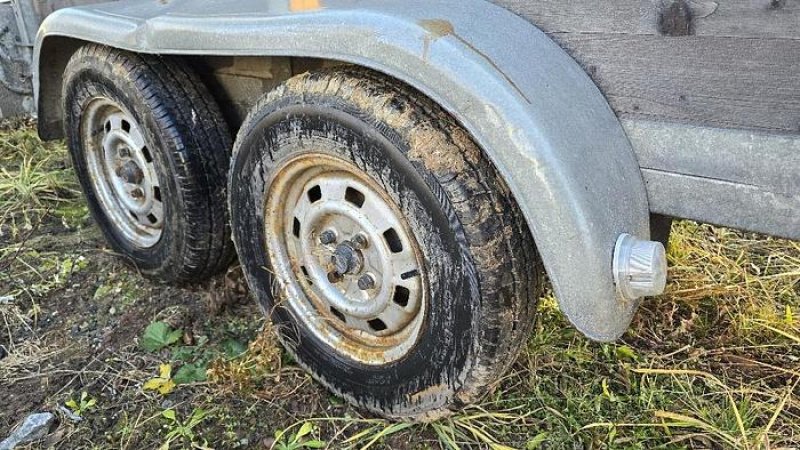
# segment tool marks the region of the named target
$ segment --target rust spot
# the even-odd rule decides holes
[[[421,27],[427,31],[423,44],[423,60],[427,62],[429,54],[429,49],[432,42],[446,36],[452,36],[479,55],[488,63],[497,70],[528,103],[532,103],[524,93],[511,78],[506,75],[495,62],[484,53],[458,34],[451,23],[445,20],[437,19],[424,19],[417,22]]]
[[[694,34],[693,17],[690,6],[686,0],[673,0],[663,3],[659,8],[657,27],[660,34],[668,36],[688,36]]]
[[[420,26],[422,26],[430,35],[433,40],[440,38],[447,35],[454,34],[454,28],[452,24],[448,21],[439,19],[424,19],[419,22]]]
[[[423,45],[423,60],[428,61],[429,49],[432,42],[445,36],[454,34],[454,28],[452,24],[446,20],[434,19],[424,19],[419,22],[420,26],[427,31],[427,33],[424,38]]]

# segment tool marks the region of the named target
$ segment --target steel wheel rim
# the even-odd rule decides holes
[[[86,107],[81,124],[81,138],[88,172],[95,195],[108,218],[128,242],[139,248],[150,248],[158,243],[163,232],[164,206],[161,196],[161,188],[153,157],[144,140],[141,128],[128,112],[111,100],[104,98],[93,98]]]
[[[425,315],[428,289],[419,246],[400,211],[379,185],[351,163],[323,153],[305,153],[282,163],[271,180],[265,202],[264,217],[267,250],[275,276],[292,314],[309,332],[335,350],[364,364],[382,364],[402,358],[413,348],[418,339]]]

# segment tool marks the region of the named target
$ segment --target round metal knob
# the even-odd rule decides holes
[[[667,273],[667,260],[664,246],[658,242],[642,240],[628,234],[622,234],[618,239],[615,247],[613,263],[614,278],[618,290],[623,297],[629,300],[634,300],[642,297],[659,295],[664,292]]]

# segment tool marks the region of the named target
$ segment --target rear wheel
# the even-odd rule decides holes
[[[231,137],[217,106],[196,76],[188,70],[165,58],[137,55],[88,44],[73,55],[65,71],[63,100],[65,132],[76,172],[86,195],[90,211],[112,248],[150,277],[167,281],[188,282],[200,281],[226,268],[234,255],[226,208],[226,183]]]
[[[290,80],[258,102],[241,129],[236,144],[229,186],[234,238],[250,288],[279,329],[287,348],[319,381],[357,405],[389,417],[434,418],[480,397],[512,361],[530,330],[542,272],[529,231],[502,180],[465,131],[431,101],[377,73],[351,68],[302,75]]]

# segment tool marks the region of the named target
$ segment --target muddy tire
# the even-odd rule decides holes
[[[91,213],[112,248],[149,277],[170,282],[194,282],[201,281],[227,268],[234,255],[226,206],[227,171],[232,144],[230,133],[215,102],[194,73],[168,58],[132,54],[96,45],[87,45],[73,54],[64,74],[63,102],[65,134],[76,172],[87,199]]]
[[[448,114],[420,94],[381,75],[357,68],[343,68],[300,75],[291,79],[256,103],[237,136],[229,186],[234,238],[251,291],[279,329],[286,348],[319,381],[354,404],[384,416],[425,420],[439,417],[479,399],[513,361],[531,329],[543,271],[530,234],[514,200],[498,174],[466,132]]]

